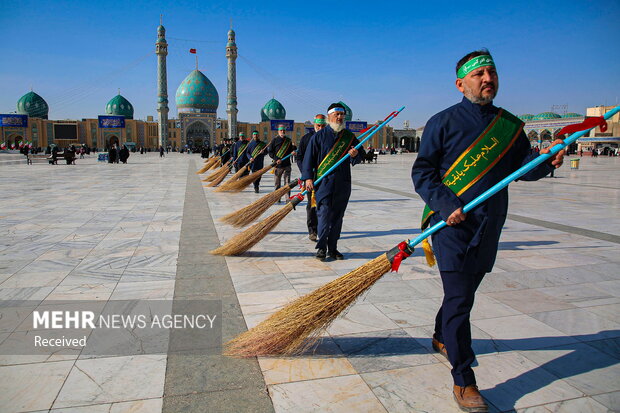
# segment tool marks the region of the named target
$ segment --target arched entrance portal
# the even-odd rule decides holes
[[[22,135],[17,134],[13,133],[15,134],[10,134],[7,139],[6,144],[8,148],[11,148],[11,145],[15,145],[15,148],[18,148],[18,145],[20,141],[25,143],[25,140]]]
[[[208,128],[206,124],[200,121],[196,121],[190,125],[187,129],[186,134],[186,142],[187,146],[195,151],[201,151],[204,146],[210,146],[210,134]]]
[[[108,150],[116,144],[120,148],[119,139],[117,136],[110,136],[108,140],[107,147]]]

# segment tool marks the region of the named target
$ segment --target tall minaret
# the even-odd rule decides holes
[[[226,47],[226,56],[228,60],[227,104],[227,106],[229,133],[229,139],[234,139],[237,135],[237,113],[236,80],[236,69],[237,47],[235,41],[235,33],[232,29],[232,24],[228,34],[228,41]]]
[[[158,57],[158,140],[158,144],[166,149],[168,138],[168,114],[169,110],[168,106],[167,83],[166,57],[168,53],[167,50],[167,43],[165,39],[165,29],[163,26],[160,17],[160,24],[157,30],[158,34],[158,38],[156,44],[156,53]]]

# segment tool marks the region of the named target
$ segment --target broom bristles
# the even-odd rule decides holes
[[[262,221],[255,224],[244,231],[229,239],[226,243],[214,250],[210,251],[211,254],[218,255],[238,255],[246,251],[256,244],[261,240],[279,224],[293,209],[293,204],[289,203]]]
[[[200,170],[197,171],[196,174],[201,174],[207,171],[210,167],[215,161],[214,159],[208,159]]]
[[[204,179],[201,181],[206,182],[210,182],[219,177],[223,170],[228,169],[228,165],[230,161],[228,161],[228,162],[219,168]]]
[[[222,164],[221,157],[218,157],[214,163],[213,163],[209,169],[209,170],[213,170],[218,168],[218,167],[222,166]]]
[[[226,177],[229,173],[230,169],[228,164],[226,164],[216,172],[214,174],[214,178],[210,183],[205,186],[209,187],[213,187],[219,185]]]
[[[315,343],[321,333],[344,311],[352,304],[391,268],[391,264],[385,253],[350,272],[306,295],[290,303],[250,330],[241,334],[226,344],[225,354],[230,356],[243,357],[248,357],[274,355],[288,355],[302,352]]]
[[[236,181],[231,183],[227,189],[227,191],[236,192],[240,192],[255,181],[264,174],[274,167],[269,165],[251,174],[241,178]]]
[[[280,188],[267,194],[243,208],[237,211],[228,214],[219,220],[223,222],[238,228],[248,225],[259,217],[271,206],[279,199],[290,191],[290,187],[288,185]]]
[[[245,172],[248,169],[249,165],[246,165],[240,169],[230,178],[219,187],[215,190],[218,192],[225,191],[227,190],[227,186],[229,186],[240,178]]]

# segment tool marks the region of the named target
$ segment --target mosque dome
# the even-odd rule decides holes
[[[261,121],[276,120],[281,120],[286,118],[286,111],[282,104],[274,98],[273,98],[265,104],[261,110]]]
[[[583,117],[583,115],[578,113],[570,112],[563,115],[562,118],[572,118]]]
[[[562,117],[560,115],[553,112],[544,112],[535,116],[532,120],[544,120],[557,119]]]
[[[352,119],[352,111],[350,107],[343,102],[341,101],[337,102],[345,107],[345,121],[351,121]]]
[[[134,109],[130,102],[125,98],[119,94],[112,98],[106,105],[106,114],[116,116],[123,116],[127,119],[133,119]]]
[[[27,115],[30,117],[37,118],[48,119],[49,106],[46,102],[41,96],[34,92],[31,91],[21,97],[17,102],[17,113],[23,115]]]
[[[212,83],[203,73],[198,70],[194,70],[187,76],[179,86],[176,92],[176,101],[177,109],[181,112],[216,113],[219,103],[219,96],[217,91]]]
[[[518,116],[519,119],[525,122],[532,120],[535,116],[536,115],[530,114],[523,114]]]

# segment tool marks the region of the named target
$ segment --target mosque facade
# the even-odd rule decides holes
[[[43,149],[52,145],[63,147],[71,145],[84,145],[104,151],[115,144],[137,149],[142,147],[153,151],[162,146],[175,150],[186,148],[198,149],[222,143],[226,139],[235,139],[240,131],[249,137],[253,131],[258,131],[262,140],[270,140],[277,134],[274,127],[279,120],[286,120],[286,109],[274,96],[260,110],[258,122],[239,122],[237,118],[236,63],[237,53],[236,36],[231,27],[228,33],[226,52],[228,70],[226,108],[227,119],[216,118],[219,104],[219,94],[210,79],[197,68],[188,74],[177,88],[175,98],[177,109],[177,118],[169,119],[167,71],[168,46],[165,27],[161,23],[157,28],[157,39],[155,43],[155,53],[157,57],[157,120],[150,116],[145,120],[134,119],[134,106],[127,98],[119,93],[111,98],[104,107],[103,115],[98,118],[85,118],[77,120],[48,120],[49,106],[43,98],[32,90],[18,100],[16,114],[2,115],[0,126],[0,142],[9,147],[24,142]],[[375,147],[389,147],[395,145],[393,129],[387,125],[366,144]],[[289,122],[290,130],[286,133],[296,145],[304,134],[314,129],[309,119],[305,122]],[[346,121],[353,121],[353,111],[344,102],[340,102],[346,107]]]

